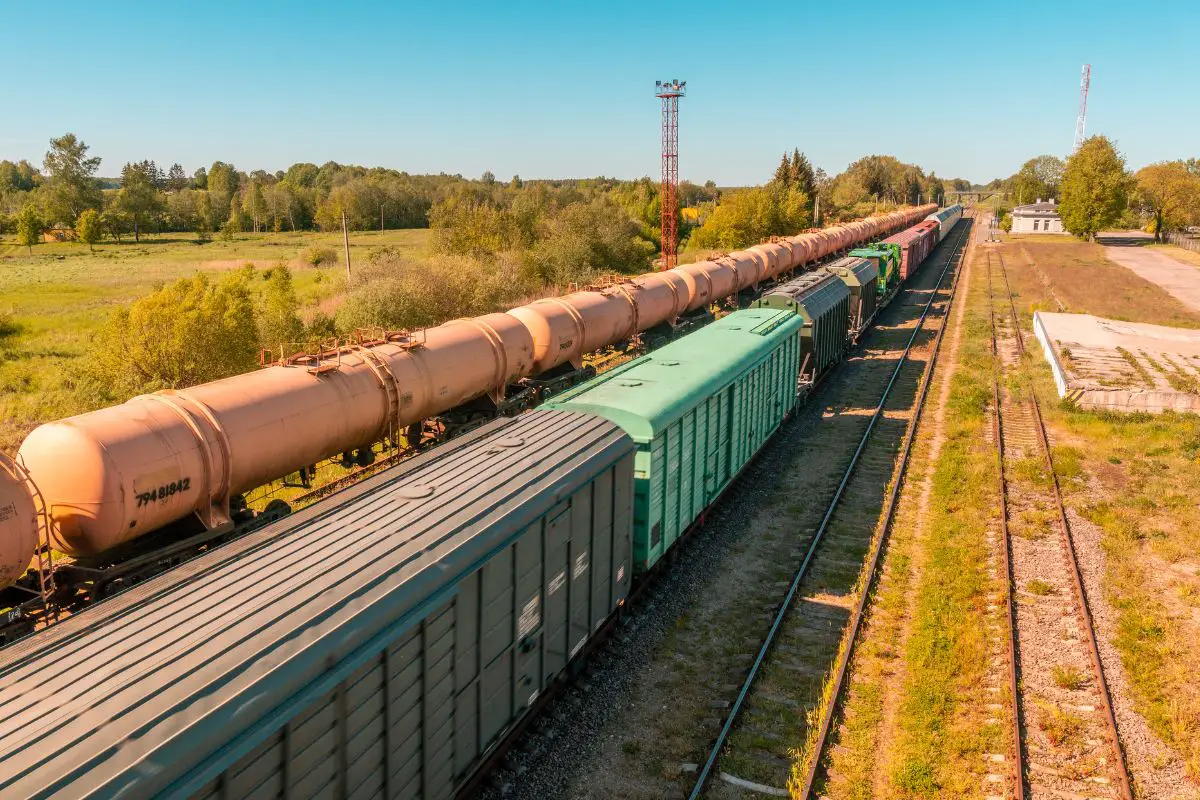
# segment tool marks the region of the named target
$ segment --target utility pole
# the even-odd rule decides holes
[[[347,280],[349,281],[352,275],[351,270],[351,263],[348,234],[347,219],[346,212],[342,209],[341,216],[344,244],[344,248]]]
[[[814,211],[813,228],[819,227],[820,213],[820,196],[818,192],[815,199]]]

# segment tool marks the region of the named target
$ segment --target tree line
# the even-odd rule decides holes
[[[772,178],[766,185],[725,193],[704,222],[691,233],[687,245],[695,249],[731,250],[753,245],[774,236],[793,235],[807,228],[859,218],[905,205],[943,201],[947,185],[932,172],[928,174],[918,165],[904,163],[889,155],[870,155],[853,162],[841,173],[832,177],[814,165],[797,147],[789,154],[785,152]],[[955,187],[970,186],[968,181],[957,179],[952,182]]]
[[[1018,205],[1053,200],[1057,201],[1064,229],[1081,238],[1093,238],[1098,231],[1113,227],[1137,228],[1153,233],[1159,241],[1168,233],[1200,224],[1200,158],[1156,162],[1133,172],[1128,168],[1125,157],[1111,140],[1101,134],[1089,138],[1065,160],[1052,155],[1041,155],[1027,161],[1009,178],[992,182],[1007,193],[1010,201]],[[1007,228],[1011,228],[1011,217],[1005,216],[1001,223]]]

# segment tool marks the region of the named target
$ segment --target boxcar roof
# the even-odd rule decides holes
[[[769,308],[789,308],[809,322],[818,319],[849,297],[849,289],[839,277],[823,269],[818,269],[781,285],[762,297],[757,303]]]
[[[638,442],[647,442],[693,407],[719,391],[739,374],[752,368],[777,348],[782,341],[802,329],[803,319],[790,312],[777,309],[753,308],[735,312],[649,354],[599,376],[551,401],[546,407],[580,411],[600,415],[617,423]]]
[[[878,269],[874,262],[863,258],[848,258],[838,260],[825,268],[842,277],[843,282],[856,282],[852,285],[865,285],[878,277]],[[881,251],[868,251],[882,255],[889,255],[888,253]]]
[[[431,605],[450,597],[455,583],[563,498],[634,448],[632,442],[608,420],[560,412],[539,411],[499,422],[392,469],[87,610],[0,653],[0,785],[14,797],[42,797],[52,794],[145,797],[165,790],[186,795],[213,778],[285,722],[290,709],[298,711],[419,621]]]

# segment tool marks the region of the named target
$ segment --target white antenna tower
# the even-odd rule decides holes
[[[1085,136],[1087,101],[1090,83],[1090,64],[1084,64],[1082,68],[1082,74],[1080,88],[1080,95],[1079,108],[1075,134],[1074,149],[1077,150],[1083,143]]]

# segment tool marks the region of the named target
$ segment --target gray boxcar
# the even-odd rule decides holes
[[[872,260],[856,257],[844,257],[824,267],[831,273],[838,276],[846,285],[850,293],[850,331],[856,334],[861,333],[874,316],[877,303],[878,268]]]
[[[791,280],[775,288],[754,303],[755,307],[786,309],[801,316],[805,321],[802,339],[801,363],[803,375],[818,376],[840,360],[846,349],[849,326],[849,289],[841,279],[821,268]]]
[[[452,793],[626,597],[629,588],[634,443],[607,420],[565,412],[541,411],[500,422],[373,478],[84,612],[0,653],[0,797],[141,797],[444,798]]]

